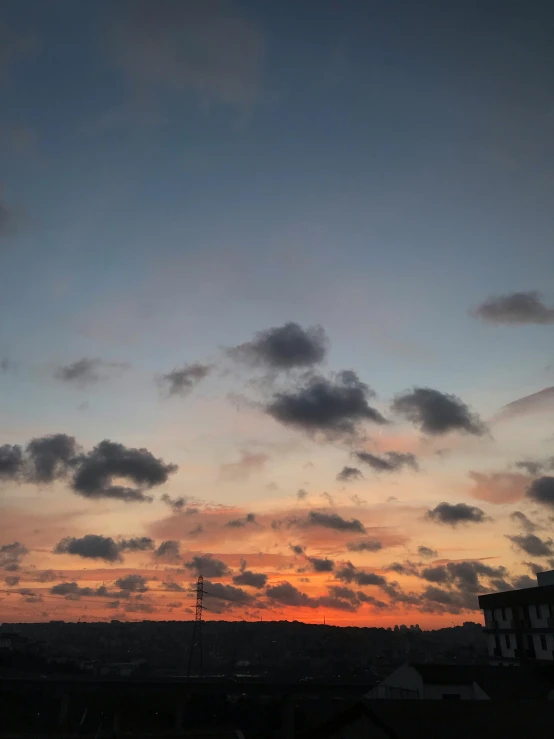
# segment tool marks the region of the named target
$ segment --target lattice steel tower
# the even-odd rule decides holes
[[[187,677],[190,677],[195,653],[197,653],[199,658],[199,677],[203,678],[202,641],[202,625],[203,603],[203,597],[204,593],[203,586],[203,576],[201,575],[197,579],[196,598],[196,608],[194,625],[192,638],[189,655],[189,660],[188,664]]]

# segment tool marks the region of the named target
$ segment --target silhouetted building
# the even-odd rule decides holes
[[[554,695],[554,672],[551,668],[530,665],[507,670],[499,669],[494,665],[428,664],[405,664],[398,668],[365,695],[367,700],[494,700],[519,699],[550,700]]]
[[[554,659],[554,570],[537,574],[537,587],[495,593],[479,596],[479,606],[484,611],[485,629],[487,636],[489,658],[492,664],[502,665],[519,664],[539,661],[551,663]]]

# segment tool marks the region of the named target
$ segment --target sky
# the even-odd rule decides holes
[[[545,2],[321,0],[295,3],[147,0],[6,0],[0,12],[0,297],[3,318],[0,324],[0,619],[5,621],[191,619],[198,575],[204,576],[206,619],[283,619],[359,626],[413,624],[430,629],[481,618],[476,597],[481,593],[535,585],[535,572],[554,567],[554,272],[553,7]]]

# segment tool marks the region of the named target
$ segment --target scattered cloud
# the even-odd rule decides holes
[[[154,556],[159,559],[169,562],[173,562],[179,560],[180,556],[180,546],[178,541],[172,540],[164,540],[154,552]]]
[[[311,526],[319,526],[340,531],[351,531],[359,533],[365,533],[365,528],[361,521],[357,519],[346,520],[336,513],[326,513],[314,511],[310,511],[304,525]]]
[[[20,569],[21,560],[30,552],[24,545],[17,541],[0,546],[0,569],[3,569],[7,571],[16,571]]]
[[[530,520],[523,512],[519,511],[515,511],[510,514],[510,519],[522,527],[526,532],[531,533],[537,529],[537,525]]]
[[[122,444],[104,439],[91,451],[80,458],[78,467],[73,478],[72,485],[74,491],[87,498],[111,498],[129,502],[151,501],[151,497],[145,494],[146,490],[166,482],[169,476],[177,470],[177,465],[167,464],[155,457],[146,449],[127,448]],[[112,477],[119,477],[131,480],[136,487],[129,487],[112,484]]]
[[[317,601],[311,598],[306,594],[301,592],[289,582],[286,581],[277,585],[271,586],[266,589],[266,594],[269,599],[280,604],[295,607],[317,607]]]
[[[426,558],[432,558],[438,556],[438,552],[434,549],[427,546],[421,545],[417,550],[420,557]]]
[[[307,557],[307,559],[310,563],[316,572],[331,572],[334,567],[334,561],[327,558]]]
[[[344,371],[339,373],[331,380],[316,374],[292,391],[276,393],[266,408],[268,414],[285,425],[301,429],[310,434],[319,434],[331,438],[354,435],[363,420],[383,424],[387,422],[376,409],[370,406],[368,401],[374,394],[366,384],[362,382],[353,371]]]
[[[171,509],[173,513],[178,513],[182,512],[184,508],[188,505],[189,499],[183,496],[176,498],[171,498],[166,492],[161,496],[161,500],[168,505]]]
[[[0,446],[0,479],[7,480],[16,480],[21,474],[23,466],[23,453],[21,447],[17,445],[4,444]]]
[[[255,514],[249,512],[244,518],[238,519],[233,519],[226,522],[225,526],[233,528],[241,528],[245,526],[250,523],[256,523]]]
[[[414,471],[418,469],[417,459],[413,454],[390,451],[380,456],[374,455],[368,452],[360,451],[354,453],[359,461],[370,466],[375,472],[391,472],[398,471],[405,467],[411,467]]]
[[[192,560],[184,564],[186,568],[204,577],[221,577],[230,573],[228,566],[221,560],[214,558],[210,555],[205,556],[193,556]]]
[[[180,584],[174,581],[166,581],[162,583],[162,588],[167,591],[172,592],[183,592],[186,590]]]
[[[19,583],[21,578],[18,576],[11,575],[13,576],[7,576],[4,578],[4,582],[5,582],[7,586],[12,587],[17,586]]]
[[[363,539],[350,542],[347,544],[347,548],[349,551],[358,552],[366,551],[375,552],[383,549],[381,541],[370,539]]]
[[[527,498],[537,503],[545,505],[550,507],[554,507],[554,477],[550,476],[545,476],[532,481],[527,490]]]
[[[392,405],[394,411],[408,420],[427,434],[438,435],[453,431],[461,431],[475,435],[483,435],[486,429],[476,414],[472,413],[468,406],[456,396],[451,394],[445,394],[430,388],[414,388],[413,390],[396,396]]]
[[[259,589],[265,587],[267,580],[267,575],[262,573],[258,573],[248,570],[242,570],[241,573],[233,577],[233,583],[236,585],[253,587]]]
[[[541,325],[554,323],[554,308],[547,307],[542,301],[540,293],[536,291],[516,292],[506,295],[491,297],[481,304],[475,311],[476,316],[490,323],[511,325],[516,324],[537,324]]]
[[[121,590],[136,593],[142,593],[148,591],[147,581],[141,574],[130,574],[115,581],[115,585]]]
[[[532,556],[544,557],[554,555],[554,543],[551,539],[543,540],[536,535],[531,533],[524,535],[507,535],[507,538],[513,542],[517,547]]]
[[[58,367],[53,374],[56,379],[82,387],[85,387],[108,379],[106,372],[125,369],[127,365],[123,363],[111,362],[106,362],[97,358],[90,358],[84,357],[68,365]]]
[[[306,499],[308,495],[308,491],[302,488],[297,491],[296,495],[298,500],[301,501]]]
[[[437,523],[455,526],[461,523],[481,523],[490,520],[480,508],[462,503],[456,504],[450,504],[446,502],[442,502],[433,509],[428,511],[426,515],[427,518]]]
[[[268,454],[260,452],[254,452],[242,451],[239,461],[220,465],[219,471],[221,478],[231,481],[243,480],[262,470],[270,458]]]
[[[322,327],[316,326],[305,329],[292,321],[282,326],[258,332],[251,341],[228,350],[229,355],[235,360],[244,362],[253,366],[262,366],[268,369],[277,371],[311,367],[322,362],[326,356],[328,344],[328,340]]]
[[[118,544],[120,551],[146,551],[153,550],[155,545],[154,541],[149,537],[139,537],[128,539],[124,539],[118,542]]]
[[[58,479],[65,477],[69,470],[75,465],[78,446],[75,438],[64,434],[56,434],[32,439],[26,448],[28,467],[27,479],[32,482],[48,484]]]
[[[468,476],[475,482],[470,492],[472,497],[492,503],[497,504],[511,503],[519,501],[524,497],[526,488],[529,483],[529,477],[523,474],[508,472],[481,473],[471,471]]]
[[[363,475],[361,471],[354,467],[344,466],[342,470],[337,474],[337,481],[347,482],[355,480],[363,479]]]
[[[160,388],[166,393],[168,397],[175,396],[186,396],[193,390],[195,386],[208,376],[213,369],[211,365],[196,363],[192,363],[160,376],[157,381]]]
[[[121,561],[121,556],[120,549],[117,543],[110,537],[105,537],[101,535],[88,534],[80,538],[72,537],[64,537],[54,548],[54,553],[76,555],[84,558],[101,559],[110,562]]]

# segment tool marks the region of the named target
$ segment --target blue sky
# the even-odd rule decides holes
[[[61,432],[76,436],[89,446],[105,438],[148,449],[183,466],[192,452],[207,471],[237,456],[263,437],[273,444],[298,444],[299,436],[262,415],[263,401],[247,371],[229,363],[224,350],[250,340],[255,333],[292,322],[323,326],[331,342],[325,372],[352,369],[377,392],[383,410],[395,394],[418,385],[457,395],[487,421],[505,404],[553,385],[552,324],[548,321],[486,321],[472,313],[489,298],[537,291],[547,307],[554,303],[554,223],[551,194],[554,189],[552,8],[544,2],[278,2],[93,2],[16,0],[4,3],[0,17],[0,225],[2,324],[1,330],[3,442],[24,444],[32,437]],[[476,466],[503,469],[513,463],[522,429],[492,430],[497,446],[464,448],[429,484],[435,488]],[[184,399],[162,398],[155,378],[194,361],[218,367]],[[100,381],[76,384],[59,380],[59,369],[84,358],[104,363]],[[524,431],[523,455],[545,455],[551,416],[541,414],[532,431]],[[322,459],[316,483],[326,487],[327,461],[345,450],[308,441],[309,455]],[[214,476],[193,478],[205,498],[228,500]],[[229,504],[237,505],[266,496],[252,478]],[[289,469],[286,452],[281,490],[302,487],[301,466]]]

